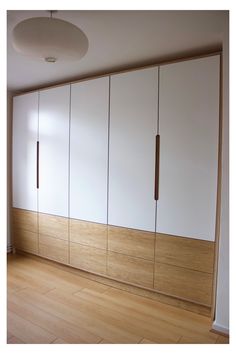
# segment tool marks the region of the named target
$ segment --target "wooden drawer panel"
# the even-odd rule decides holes
[[[12,221],[13,229],[21,230],[25,230],[37,233],[37,212],[34,212],[21,209],[13,208],[12,209]]]
[[[175,296],[191,301],[203,304],[209,306],[211,305],[212,285],[212,275],[208,273],[205,273],[174,266],[160,263],[156,263],[155,266],[154,288],[166,294]]]
[[[68,263],[68,241],[63,240],[55,238],[56,237],[51,237],[44,235],[39,234],[39,255],[45,257],[49,258],[56,261],[63,263]]]
[[[118,253],[108,252],[108,275],[119,280],[135,284],[149,288],[153,288],[153,271],[154,266],[153,262],[138,258],[131,257],[126,255],[122,255]]]
[[[70,241],[93,247],[104,249],[108,248],[107,247],[107,225],[82,221],[73,219],[70,219]]]
[[[31,253],[36,254],[38,254],[38,234],[36,233],[25,230],[19,230],[15,229],[13,232],[14,242],[14,246],[18,249]]]
[[[39,234],[47,235],[59,239],[64,240],[68,240],[68,218],[40,213],[39,214]]]
[[[106,251],[101,249],[93,248],[95,247],[90,247],[76,243],[70,242],[70,264],[75,267],[81,269],[91,272],[99,273],[102,274],[106,274]]]
[[[154,259],[155,235],[155,233],[148,232],[130,229],[111,226],[108,226],[108,250],[136,257],[138,257],[153,261]]]
[[[213,273],[214,255],[214,242],[193,239],[181,237],[177,237],[168,235],[160,234],[156,234],[156,243],[155,258],[156,262],[158,262],[173,265],[195,270],[209,273]]]

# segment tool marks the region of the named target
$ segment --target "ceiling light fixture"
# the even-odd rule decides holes
[[[13,30],[12,37],[13,35],[13,48],[19,53],[23,55],[35,58],[40,58],[49,63],[54,63],[58,61],[73,61],[80,60],[86,53],[88,49],[88,40],[83,31],[71,23],[57,18],[53,18],[52,15],[55,11],[50,11],[50,17],[36,17],[27,19],[17,24]]]

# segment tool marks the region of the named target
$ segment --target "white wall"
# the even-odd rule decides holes
[[[228,147],[229,141],[229,47],[228,20],[228,16],[225,17],[225,29],[223,41],[223,127],[222,172],[222,181],[221,204],[221,217],[220,236],[219,249],[218,272],[217,284],[216,303],[216,311],[215,320],[213,324],[213,329],[228,333],[229,331],[229,151]]]
[[[10,226],[11,224],[10,219],[11,199],[11,191],[12,179],[11,175],[12,165],[12,156],[11,158],[12,152],[12,105],[13,93],[9,91],[7,93],[7,158],[7,210],[7,250],[10,251],[11,249],[11,232]]]

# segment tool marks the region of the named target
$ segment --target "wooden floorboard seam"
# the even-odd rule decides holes
[[[148,344],[163,343],[167,344],[201,343],[224,344],[227,340],[218,335],[209,331],[211,322],[205,316],[168,304],[110,285],[80,275],[74,274],[62,268],[55,267],[51,264],[44,264],[34,259],[18,255],[11,258],[8,264],[9,276],[9,304],[10,316],[8,341],[12,339],[12,343],[31,341],[36,341],[54,344],[64,344],[70,342],[102,344],[123,343]],[[22,332],[20,327],[21,323],[29,329],[29,334]],[[14,317],[18,322],[15,328]]]
[[[35,326],[36,326],[42,329],[42,330],[47,332],[51,335],[55,337],[55,335],[49,331],[49,330],[38,324],[36,324],[28,319],[23,318],[22,316],[17,313],[16,314],[17,316],[22,318],[23,320],[28,322]],[[15,313],[12,309],[11,312]],[[55,340],[58,338],[53,339]],[[23,340],[20,338],[19,338],[19,339]]]

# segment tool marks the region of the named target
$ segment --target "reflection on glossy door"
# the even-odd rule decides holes
[[[70,85],[58,87],[46,90],[40,91],[39,112],[39,212],[68,217],[68,191],[69,159],[69,116],[70,94]]]
[[[12,163],[13,175],[12,174],[13,182],[13,207],[36,211],[37,211],[37,199],[36,176],[36,153],[38,130],[38,92],[26,94],[14,97],[13,102],[13,159]]]

